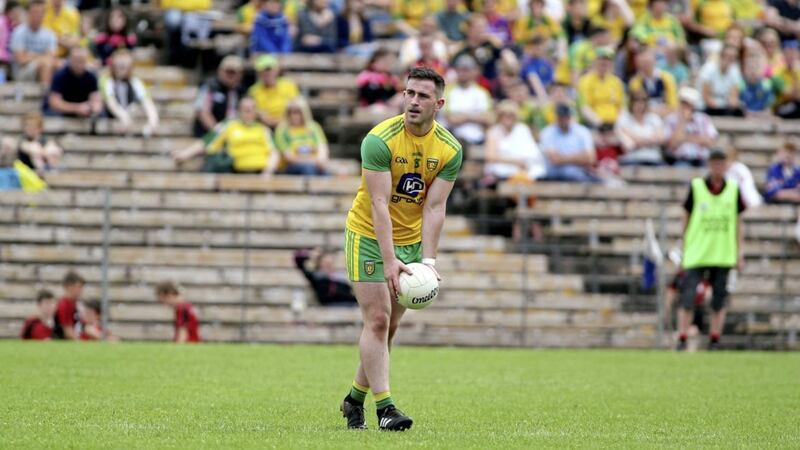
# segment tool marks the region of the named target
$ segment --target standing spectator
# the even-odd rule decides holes
[[[14,58],[14,80],[19,81],[28,81],[35,80],[39,82],[42,87],[49,88],[57,62],[56,54],[58,46],[56,35],[42,24],[45,10],[44,0],[32,0],[28,7],[27,23],[19,25],[12,33],[11,38],[10,48]]]
[[[130,53],[125,49],[116,51],[113,56],[109,75],[101,76],[99,89],[103,98],[106,110],[109,115],[117,119],[120,125],[119,132],[126,133],[132,131],[131,128],[134,124],[133,118],[142,109],[147,120],[141,131],[144,136],[149,136],[157,129],[159,122],[157,110],[144,85],[139,79],[133,76],[133,59]]]
[[[772,80],[775,85],[775,89],[778,95],[775,111],[778,116],[785,119],[789,119],[800,118],[800,51],[797,40],[784,42],[784,48],[785,66],[776,73]]]
[[[684,30],[678,18],[669,13],[669,2],[666,0],[650,0],[648,10],[645,14],[636,21],[631,31],[633,35],[640,39],[648,45],[663,49],[669,45],[681,49],[686,47],[686,39]]]
[[[623,165],[659,165],[663,163],[662,152],[661,148],[665,141],[664,127],[661,117],[649,110],[649,100],[646,93],[639,91],[633,91],[630,97],[629,110],[622,113],[616,124],[616,130],[621,142],[624,154],[618,161]]]
[[[455,68],[457,76],[456,83],[447,85],[443,95],[446,100],[443,113],[443,118],[450,127],[454,135],[459,139],[471,144],[478,144],[483,143],[485,136],[485,128],[491,124],[492,120],[491,114],[492,100],[490,93],[477,83],[479,72],[478,65],[470,55],[463,55],[455,61]]]
[[[764,71],[762,65],[754,63],[744,64],[744,77],[740,83],[739,88],[740,101],[743,109],[746,116],[757,116],[770,117],[772,114],[772,107],[775,101],[774,88],[772,81],[770,79],[763,76]]]
[[[98,90],[98,81],[96,75],[87,69],[89,55],[88,50],[82,47],[74,47],[70,52],[68,62],[64,67],[54,74],[44,111],[46,115],[80,117],[85,118],[94,117],[100,114],[103,107],[101,97]]]
[[[40,175],[47,171],[55,169],[59,166],[63,151],[53,139],[46,139],[43,134],[44,126],[43,115],[39,112],[32,112],[25,115],[23,122],[23,135],[19,142],[17,154],[17,159],[28,167],[34,170]]]
[[[195,117],[193,127],[194,137],[201,137],[211,131],[221,122],[236,116],[239,101],[245,94],[245,89],[242,85],[243,62],[240,57],[233,55],[227,55],[221,62],[218,68],[216,78],[206,82],[200,87],[198,95],[194,105],[195,109]]]
[[[540,147],[547,159],[547,170],[544,179],[554,181],[595,182],[600,180],[589,172],[596,160],[596,155],[591,132],[585,127],[573,121],[571,108],[565,104],[559,104],[555,107],[557,119],[556,123],[548,126],[542,130],[540,137]]]
[[[371,24],[366,12],[365,0],[346,0],[345,5],[342,11],[337,17],[338,46],[345,49],[349,52],[359,54],[359,52],[370,48],[374,38]]]
[[[800,203],[800,167],[796,162],[797,147],[794,142],[787,140],[783,144],[777,155],[777,161],[768,168],[765,186],[765,200],[774,203]]]
[[[544,157],[536,143],[529,127],[519,121],[519,108],[512,100],[504,100],[497,105],[497,123],[488,130],[486,139],[485,154],[486,163],[485,170],[486,175],[492,178],[494,182],[503,181],[516,176],[532,181],[544,176],[546,172],[546,163]]]
[[[578,85],[579,102],[581,109],[581,114],[585,122],[594,127],[598,127],[603,124],[614,124],[625,105],[625,92],[623,82],[612,73],[612,65],[613,51],[607,48],[601,48],[597,50],[597,57],[590,72],[580,78]]]
[[[546,90],[554,81],[554,68],[552,62],[546,55],[547,42],[544,36],[539,35],[535,35],[525,46],[524,58],[522,62],[521,77],[528,85],[537,98],[544,98],[546,95]]]
[[[300,52],[315,53],[333,53],[337,51],[338,47],[338,33],[335,14],[328,4],[328,0],[309,0],[308,8],[300,12],[298,19],[298,28],[297,41],[295,45],[295,49]]]
[[[743,163],[738,160],[738,150],[731,146],[727,150],[727,155],[728,167],[725,176],[726,180],[732,180],[736,182],[739,187],[743,200],[748,209],[757,208],[763,204],[763,199],[756,186],[753,175],[748,167]]]
[[[566,34],[567,41],[570,46],[574,43],[588,38],[591,25],[588,15],[587,4],[586,0],[568,0],[566,9],[567,13],[563,22],[563,28]]]
[[[48,1],[43,21],[43,25],[54,32],[57,36],[59,47],[59,56],[67,55],[71,49],[80,45],[81,23],[81,16],[77,9],[69,4],[64,0],[46,0]]]
[[[97,34],[94,39],[94,48],[95,56],[104,64],[109,64],[111,56],[117,49],[133,49],[137,43],[137,35],[129,30],[128,18],[125,13],[121,8],[113,8],[106,19],[105,30]]]
[[[221,152],[224,148],[233,160],[233,172],[238,173],[261,174],[266,175],[273,174],[277,168],[279,157],[274,145],[270,130],[258,121],[258,115],[255,102],[252,98],[246,97],[239,103],[239,117],[225,122],[217,135],[207,146],[208,153]]]
[[[373,53],[365,69],[358,75],[356,82],[358,89],[358,97],[359,107],[368,108],[371,112],[382,115],[391,114],[396,114],[401,101],[400,82],[392,72],[395,61],[394,54],[388,50],[380,48]]]
[[[469,16],[463,7],[463,0],[446,0],[444,10],[436,14],[436,18],[439,29],[443,31],[447,39],[452,42],[462,42],[466,37],[464,31]]]
[[[717,131],[708,115],[696,110],[698,105],[701,101],[700,94],[694,89],[686,87],[680,89],[679,94],[680,104],[678,110],[666,118],[665,122],[667,133],[667,154],[671,163],[681,166],[703,166],[709,155],[709,150],[715,143],[718,135]]]
[[[53,337],[57,339],[77,340],[80,333],[81,325],[80,319],[78,311],[78,307],[85,283],[84,278],[74,271],[70,270],[65,274],[62,284],[64,294],[58,303],[54,317]]]
[[[175,331],[174,340],[177,343],[198,343],[201,341],[199,333],[199,321],[194,306],[188,301],[180,295],[178,288],[173,282],[160,282],[155,289],[155,293],[159,302],[172,308],[175,312],[174,327]]]
[[[683,220],[684,243],[682,267],[687,274],[681,290],[681,302],[678,314],[679,341],[676,350],[685,351],[688,331],[693,315],[695,294],[699,283],[706,278],[712,286],[711,318],[709,350],[718,350],[726,313],[728,271],[734,268],[742,269],[744,262],[743,246],[744,226],[741,214],[746,208],[736,181],[725,181],[725,174],[728,167],[725,153],[716,149],[709,157],[709,173],[707,178],[693,178],[684,206],[686,213]]]
[[[294,255],[296,265],[310,283],[318,301],[321,306],[357,306],[356,299],[352,291],[352,287],[347,281],[347,277],[338,273],[335,269],[333,254],[319,249],[311,251],[299,249]],[[314,260],[316,266],[311,270],[307,266],[310,259]]]
[[[629,81],[629,91],[643,91],[647,96],[653,111],[663,117],[676,110],[678,106],[678,99],[676,83],[673,77],[670,73],[657,69],[655,65],[656,61],[654,52],[649,49],[645,49],[638,54],[636,58],[637,71],[635,76]]]
[[[698,89],[702,95],[706,113],[710,115],[731,116],[742,116],[739,97],[739,88],[742,82],[741,74],[738,63],[739,51],[734,47],[725,45],[718,59],[711,59],[703,65],[698,76]]]
[[[292,38],[290,32],[290,24],[283,12],[280,0],[262,0],[261,8],[255,19],[250,38],[250,49],[253,54],[267,53],[272,54],[280,54],[292,52]]]
[[[24,340],[47,340],[51,339],[53,331],[52,327],[53,323],[53,319],[56,309],[55,297],[51,291],[45,289],[37,291],[37,313],[25,320],[19,337]]]
[[[262,55],[256,60],[255,65],[258,77],[255,84],[249,88],[247,94],[255,100],[261,122],[273,129],[284,116],[288,101],[300,95],[297,85],[288,77],[279,76],[280,68],[277,59],[271,55]]]
[[[297,97],[288,103],[284,120],[276,127],[275,138],[275,144],[286,164],[284,173],[292,175],[325,175],[327,165],[329,161],[329,151],[326,137],[321,127],[313,118],[307,103],[302,97]]]

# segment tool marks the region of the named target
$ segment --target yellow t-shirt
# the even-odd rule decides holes
[[[506,16],[510,15],[518,9],[518,4],[516,0],[498,0],[496,3],[496,12],[501,15]],[[475,11],[483,11],[483,0],[474,0],[473,7]]]
[[[327,142],[324,132],[317,122],[312,122],[306,126],[296,127],[290,127],[286,123],[282,123],[276,128],[275,135],[275,143],[277,147],[283,154],[312,156],[316,156],[319,145],[326,144]]]
[[[732,7],[728,0],[703,0],[698,3],[696,11],[697,19],[699,23],[708,27],[716,31],[721,37],[727,30],[734,22],[734,12]]]
[[[628,3],[634,15],[634,19],[638,19],[643,16],[648,10],[648,6],[649,0],[629,0]]]
[[[241,171],[256,171],[263,170],[266,166],[274,146],[269,128],[257,122],[248,124],[238,120],[232,120],[225,123],[217,135],[208,145],[209,152],[214,153],[226,148],[228,153],[234,161],[234,169]]]
[[[423,18],[427,16],[435,14],[443,10],[443,2],[440,0],[394,0],[393,5],[393,13],[395,18],[403,20],[413,27],[418,28]]]
[[[205,11],[211,9],[212,4],[212,0],[161,0],[161,8],[165,10],[172,9],[176,9],[187,12]]]
[[[672,108],[677,108],[678,104],[678,97],[676,83],[674,77],[668,72],[658,70],[656,74],[656,82],[652,92],[647,94],[661,99],[664,104]],[[641,76],[637,74],[630,79],[628,86],[630,92],[639,91],[646,91],[644,80]]]
[[[515,22],[512,33],[515,40],[518,44],[523,45],[531,40],[533,36],[538,34],[551,39],[556,39],[562,37],[562,30],[561,26],[557,21],[553,20],[546,16],[538,19],[528,16],[521,18]]]
[[[625,95],[624,86],[621,80],[612,74],[607,74],[602,80],[593,70],[580,78],[578,85],[579,103],[590,107],[603,123],[615,123],[618,116],[625,104]]]
[[[361,146],[362,167],[369,170],[391,172],[392,184],[389,206],[389,211],[392,222],[393,245],[411,245],[421,241],[422,216],[423,206],[428,186],[438,177],[448,181],[454,181],[460,168],[462,156],[461,146],[451,133],[436,122],[430,131],[424,136],[415,136],[405,130],[403,114],[384,121],[373,128],[364,139]],[[372,217],[371,199],[362,174],[361,184],[347,218],[346,226],[348,230],[372,239],[376,239]]]
[[[254,98],[256,102],[258,110],[266,114],[269,118],[276,119],[282,119],[284,115],[287,103],[293,98],[300,95],[298,87],[290,78],[279,77],[274,87],[266,87],[258,80],[248,91],[248,95]]]
[[[621,41],[627,28],[624,18],[620,15],[619,15],[611,21],[603,16],[598,14],[591,19],[591,23],[595,26],[601,26],[608,29],[613,39],[617,43]]]
[[[237,11],[237,23],[247,28],[248,32],[252,30],[253,25],[257,12],[255,6],[251,3],[247,3],[239,8]]]
[[[81,16],[77,9],[65,3],[57,14],[49,2],[46,6],[45,13],[43,20],[43,26],[53,31],[57,37],[68,35],[78,36],[80,33],[80,26]],[[66,49],[60,47],[57,55],[62,56],[66,55]]]

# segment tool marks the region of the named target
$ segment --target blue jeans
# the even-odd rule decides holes
[[[550,181],[569,181],[589,183],[596,183],[600,182],[600,179],[589,173],[583,167],[572,165],[548,165],[546,174],[541,180]]]
[[[311,163],[301,163],[297,164],[291,164],[285,169],[284,173],[288,175],[317,176],[327,175],[327,173],[315,164]]]

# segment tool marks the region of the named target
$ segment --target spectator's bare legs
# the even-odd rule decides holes
[[[50,55],[42,55],[38,60],[38,79],[41,86],[46,89],[50,87],[53,75],[57,65],[57,57]]]

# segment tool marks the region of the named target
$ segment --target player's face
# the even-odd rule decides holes
[[[409,79],[404,94],[404,106],[405,118],[409,123],[417,125],[423,124],[433,120],[436,113],[441,109],[444,104],[444,99],[438,97],[433,81],[427,80]]]

